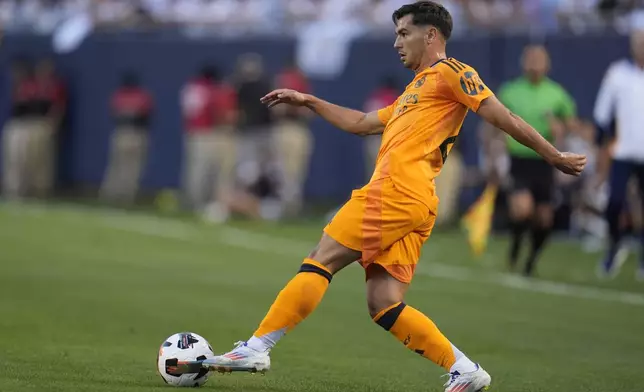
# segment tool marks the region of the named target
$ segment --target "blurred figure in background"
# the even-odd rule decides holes
[[[509,265],[512,270],[516,269],[524,233],[531,229],[532,245],[524,269],[524,275],[529,276],[533,274],[537,259],[547,240],[553,223],[555,180],[553,169],[532,150],[507,136],[507,149],[511,158],[510,167],[511,187],[509,200],[510,216],[512,224],[512,235],[509,258]],[[543,137],[557,145],[562,146],[566,130],[575,128],[576,107],[575,102],[562,86],[547,77],[550,67],[550,59],[547,50],[541,45],[529,45],[524,50],[522,61],[524,75],[516,80],[505,83],[499,90],[498,97],[507,107],[536,129]]]
[[[612,161],[608,178],[609,197],[605,215],[608,222],[610,239],[607,252],[597,269],[599,277],[615,277],[625,259],[622,246],[623,228],[622,217],[628,196],[628,184],[632,177],[637,177],[640,192],[640,196],[644,195],[644,133],[641,128],[644,123],[644,111],[641,106],[644,101],[644,30],[639,30],[634,32],[631,38],[632,59],[625,59],[612,64],[605,74],[596,102],[594,117],[600,131],[598,141],[603,144],[612,139],[613,141],[610,147]],[[639,239],[643,248],[636,277],[644,282],[644,231]]]
[[[258,150],[259,155],[251,159],[241,162],[237,168],[235,175],[235,186],[222,193],[220,202],[210,204],[204,217],[211,222],[220,223],[224,222],[230,218],[232,214],[237,214],[250,219],[259,220],[276,221],[283,217],[285,210],[284,185],[282,181],[283,176],[278,163],[272,156],[271,146],[263,146]]]
[[[397,100],[400,93],[392,76],[384,76],[375,90],[369,96],[365,104],[365,112],[368,113],[390,105]],[[381,142],[381,135],[370,135],[365,137],[364,145],[365,149],[365,159],[366,163],[365,172],[369,178],[374,169]]]
[[[469,26],[473,27],[479,30],[484,30],[496,32],[506,32],[526,30],[530,24],[526,19],[523,7],[520,0],[461,0],[462,7]],[[453,6],[456,6],[457,1],[443,1]]]
[[[146,160],[151,117],[153,108],[153,101],[151,95],[141,86],[138,76],[134,72],[123,73],[121,83],[117,90],[113,93],[111,101],[111,111],[115,125],[115,129],[111,137],[109,161],[107,169],[100,192],[101,198],[107,201],[128,204],[134,202],[138,189],[143,165]]]
[[[206,66],[191,80],[186,84],[181,92],[181,107],[184,120],[184,150],[183,179],[186,198],[190,208],[201,212],[208,202],[219,198],[219,193],[224,191],[232,180],[235,163],[234,123],[236,119],[236,99],[234,90],[229,86],[221,81],[218,70],[210,66]]]
[[[37,64],[35,75],[35,81],[37,89],[37,114],[41,119],[41,123],[34,136],[34,148],[33,157],[34,175],[33,181],[35,196],[40,197],[46,197],[52,193],[55,183],[58,142],[58,136],[66,108],[65,88],[61,79],[57,76],[53,59],[44,59]]]
[[[597,189],[598,173],[603,170],[604,162],[601,162],[601,154],[595,144],[596,131],[592,121],[584,119],[579,121],[577,132],[568,134],[565,141],[567,147],[570,151],[583,154],[587,157],[587,169],[578,177],[572,178],[558,177],[558,182],[566,195],[571,207],[570,228],[572,234],[581,238],[583,249],[588,252],[594,252],[600,247],[605,235],[605,221],[601,213],[606,197],[605,193]]]
[[[259,154],[260,148],[267,146],[273,147],[272,130],[273,120],[270,110],[260,102],[260,98],[270,91],[271,84],[265,76],[262,59],[258,54],[250,53],[240,57],[237,68],[236,84],[238,97],[238,108],[239,112],[238,125],[238,162],[244,162],[256,159]],[[268,154],[275,156],[274,148],[270,148]]]
[[[12,63],[11,72],[11,110],[10,117],[5,125],[2,136],[3,150],[3,189],[4,197],[8,199],[18,199],[26,196],[29,188],[29,182],[32,177],[29,172],[30,141],[37,126],[34,117],[37,106],[37,87],[33,77],[33,69],[30,63],[25,59],[17,59]]]
[[[283,105],[275,108],[274,113],[276,117],[275,135],[276,145],[276,157],[282,165],[284,181],[284,190],[288,213],[293,215],[299,212],[303,203],[303,191],[308,172],[310,158],[313,148],[313,140],[309,125],[309,121],[312,116],[311,111],[306,108]],[[307,78],[297,66],[293,58],[288,66],[277,75],[275,82],[275,88],[285,88],[292,89],[306,93],[310,93],[310,87]]]

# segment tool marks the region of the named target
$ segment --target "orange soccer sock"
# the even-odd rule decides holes
[[[447,338],[442,334],[438,328],[427,316],[415,309],[401,302],[383,310],[374,317],[374,321],[383,328],[391,333],[408,348],[437,364],[449,372],[456,360],[456,356],[455,349]]]
[[[332,278],[331,272],[321,264],[311,259],[305,259],[297,275],[282,289],[265,317],[251,339],[247,342],[248,346],[259,351],[264,351],[273,347],[284,334],[292,329],[313,312],[322,299]]]

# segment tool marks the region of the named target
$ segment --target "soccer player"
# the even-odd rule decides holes
[[[618,272],[624,258],[620,257],[621,243],[623,235],[620,219],[627,197],[627,189],[630,178],[636,175],[639,185],[640,195],[644,195],[644,133],[642,129],[644,114],[641,104],[644,100],[644,30],[634,31],[631,40],[632,61],[625,59],[612,64],[606,73],[597,98],[594,113],[595,122],[600,130],[601,141],[612,138],[612,162],[609,175],[609,199],[605,214],[609,227],[610,242],[606,256],[598,266],[598,273],[603,277],[614,277]],[[643,251],[637,275],[637,279],[644,280],[644,232],[641,237]],[[614,124],[618,124],[618,129],[612,130]]]
[[[368,308],[373,320],[412,351],[446,369],[450,373],[445,392],[470,392],[484,390],[491,384],[491,376],[449,341],[426,315],[403,302],[420,255],[421,246],[430,235],[437,211],[437,200],[434,182],[458,134],[469,108],[535,150],[550,163],[565,173],[579,175],[585,165],[585,157],[558,151],[532,128],[502,105],[480,79],[474,69],[445,55],[445,47],[452,31],[452,19],[445,7],[430,1],[422,1],[400,7],[393,15],[396,37],[394,46],[403,65],[416,73],[404,92],[392,105],[370,113],[366,113],[338,106],[310,95],[284,89],[271,92],[261,100],[271,107],[281,103],[307,107],[338,128],[357,135],[382,134],[382,144],[373,176],[366,186],[356,191],[327,226],[318,245],[304,260],[297,275],[283,288],[258,328],[248,341],[239,343],[231,352],[203,361],[204,366],[217,370],[263,371],[270,367],[269,352],[282,337],[310,315],[321,301],[335,274],[356,260],[365,268]]]
[[[516,268],[524,235],[529,229],[531,236],[531,247],[522,273],[527,277],[533,274],[537,259],[547,240],[553,221],[554,214],[553,201],[555,186],[554,170],[534,150],[507,136],[507,150],[510,156],[511,188],[509,202],[512,233],[509,256],[509,264],[511,271]],[[529,45],[524,49],[522,60],[524,75],[501,86],[498,93],[499,100],[515,113],[523,118],[545,138],[561,146],[566,129],[573,129],[576,116],[576,105],[572,98],[561,85],[547,77],[550,66],[549,54],[542,45]]]

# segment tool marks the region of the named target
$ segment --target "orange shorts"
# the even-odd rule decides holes
[[[405,283],[410,283],[420,256],[421,247],[431,233],[436,217],[424,204],[401,193],[396,189],[390,177],[373,181],[363,188],[353,192],[351,198],[337,213],[325,228],[324,232],[345,247],[362,252],[361,265],[365,268],[374,263],[382,266],[396,279]]]

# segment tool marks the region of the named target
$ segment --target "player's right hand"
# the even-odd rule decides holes
[[[306,105],[308,101],[308,97],[307,95],[294,90],[288,89],[278,89],[272,91],[260,99],[261,102],[265,104],[270,108],[281,103],[287,104],[295,106],[302,106]]]
[[[586,157],[587,156],[568,152],[563,152],[565,153],[560,153],[558,157],[552,162],[555,167],[562,172],[570,175],[579,176],[582,172],[586,164]]]

